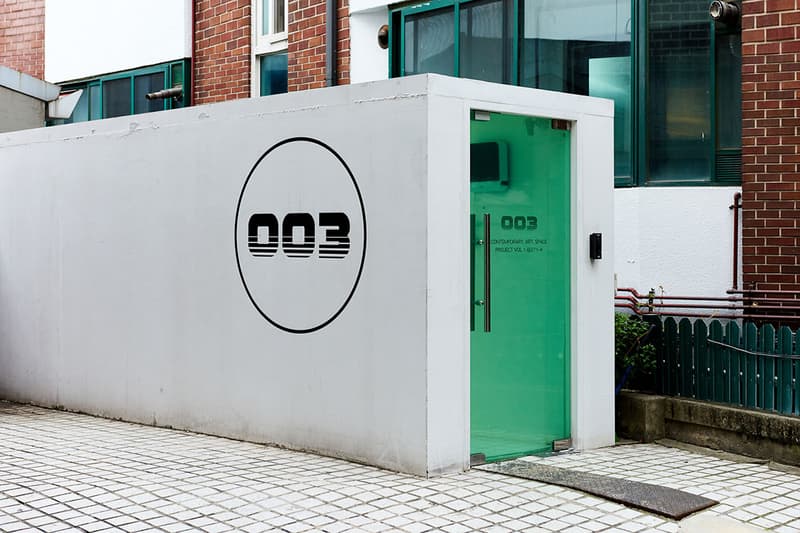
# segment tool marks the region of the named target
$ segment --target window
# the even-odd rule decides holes
[[[740,182],[742,158],[741,153],[742,121],[741,88],[742,83],[741,50],[742,46],[741,33],[730,28],[724,27],[717,29],[715,36],[715,106],[714,110],[715,115],[716,147],[715,176],[718,182]]]
[[[189,91],[187,90],[178,98],[146,100],[146,94],[170,88],[184,85],[184,80],[189,78],[188,60],[182,61],[111,74],[94,79],[63,84],[64,91],[68,93],[83,88],[83,92],[70,119],[52,120],[50,125],[61,124],[129,115],[182,107],[189,105]]]
[[[677,12],[666,5],[650,2],[647,31],[648,49],[648,87],[646,132],[648,140],[647,177],[652,182],[688,180],[701,180],[708,176],[712,151],[710,86],[711,76],[708,67],[711,44],[711,25],[706,4],[683,2],[682,8]]]
[[[260,22],[259,35],[279,35],[286,32],[286,20],[287,4],[286,0],[257,0],[258,4],[258,11],[260,11]]]
[[[431,72],[607,98],[615,101],[615,176],[617,185],[721,184],[741,181],[741,29],[710,20],[707,0],[683,0],[679,2],[610,0],[436,0],[420,5],[395,9],[390,16],[390,68],[392,76]]]
[[[287,92],[287,84],[288,54],[284,52],[275,54],[260,56],[260,95],[262,96],[285,93]]]
[[[253,45],[253,83],[250,94],[263,96],[287,92],[288,71],[287,38],[287,16],[288,0],[253,0],[254,25]]]
[[[632,138],[631,31],[631,19],[632,13],[630,0],[603,0],[590,3],[573,0],[522,0],[522,29],[520,37],[520,85],[536,88],[607,98],[615,102],[614,138],[615,142],[615,176],[618,184],[627,184],[631,181],[633,160]]]
[[[512,61],[513,13],[510,0],[484,0],[463,5],[459,11],[459,71],[461,76],[474,79],[504,83],[512,83]],[[492,58],[501,58],[498,62]]]

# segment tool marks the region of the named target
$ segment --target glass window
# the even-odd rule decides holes
[[[269,16],[270,8],[270,4],[272,0],[260,0],[261,16],[261,34],[265,35],[270,33]]]
[[[102,117],[101,94],[100,85],[96,83],[88,85],[90,108],[90,120],[101,119]]]
[[[181,107],[190,104],[190,73],[188,61],[183,60],[119,73],[64,85],[65,94],[83,88],[84,93],[70,119],[62,119],[49,121],[51,125],[88,120],[115,117]],[[181,98],[146,100],[146,94],[177,86],[185,88]]]
[[[286,4],[285,0],[259,0],[257,6],[260,13],[260,31],[261,35],[267,35],[283,33],[287,30],[286,25]]]
[[[134,114],[163,110],[166,102],[162,99],[152,100],[146,100],[146,94],[162,90],[165,88],[164,72],[157,72],[157,73],[135,76],[134,79]]]
[[[405,74],[410,75],[422,73],[438,73],[452,76],[455,72],[454,19],[454,11],[452,7],[413,15],[406,18],[405,29]]]
[[[716,66],[717,70],[716,89],[716,99],[717,107],[716,111],[718,138],[717,136],[718,149],[741,149],[741,141],[742,112],[741,105],[741,33],[717,33],[716,38]]]
[[[503,5],[511,2],[499,0],[489,0],[465,4],[460,7],[459,36],[459,75],[462,77],[510,84],[512,80],[511,70],[512,66],[512,9]]]
[[[598,0],[589,4],[584,0],[524,0],[522,6],[522,27],[520,39],[520,84],[531,87],[607,98],[615,101],[615,176],[630,181],[632,174],[633,135],[632,129],[631,30],[631,0]]]
[[[647,141],[647,182],[698,181],[709,180],[713,150],[711,128],[710,83],[710,29],[707,2],[683,2],[675,4],[651,0],[648,4],[648,54],[646,127]]]
[[[89,89],[84,89],[75,108],[74,109],[71,117],[63,122],[68,123],[88,121],[89,119]]]
[[[288,69],[287,52],[288,45],[287,32],[287,0],[256,0],[254,6],[253,21],[257,28],[257,34],[251,48],[251,63],[255,70],[252,74],[253,81],[252,96],[277,94],[286,92],[288,79],[287,74]]]
[[[103,88],[103,117],[106,118],[131,115],[131,78],[122,78],[104,82],[102,86]]]
[[[632,127],[631,74],[631,56],[621,56],[619,57],[599,57],[589,59],[589,95],[613,100],[615,105],[614,129],[615,151],[615,178],[631,181],[632,175],[633,134]]]
[[[715,24],[708,14],[708,0],[683,0],[679,2],[615,0],[441,0],[433,10],[430,3],[396,9],[391,12],[390,74],[394,76],[431,72],[604,98],[614,101],[615,181],[616,185],[732,183],[741,182],[741,20]]]
[[[184,83],[184,65],[181,63],[171,65],[171,87],[181,86],[183,89],[183,96],[176,101],[174,99],[170,102],[173,108],[185,107],[185,103],[188,103],[188,92],[192,89],[188,84]]]
[[[284,0],[273,0],[273,11],[274,25],[272,29],[274,33],[280,33],[286,31],[286,27],[285,6]]]
[[[288,84],[288,53],[280,53],[260,57],[260,72],[261,96],[286,93]]]
[[[715,40],[716,72],[715,94],[716,140],[715,178],[718,182],[737,183],[741,182],[742,159],[741,136],[742,132],[741,83],[741,33],[726,27],[717,32]]]

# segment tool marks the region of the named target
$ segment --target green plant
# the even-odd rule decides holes
[[[652,377],[656,367],[656,348],[649,340],[652,326],[638,317],[617,312],[615,316],[615,360],[618,377],[619,387],[625,384],[626,379],[633,386],[642,385]]]

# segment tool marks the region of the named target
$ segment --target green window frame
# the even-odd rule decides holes
[[[431,14],[440,10],[451,10],[454,18],[453,31],[454,50],[453,69],[452,75],[460,77],[461,65],[460,59],[461,8],[464,5],[480,3],[484,0],[435,0],[425,3],[402,8],[392,11],[390,15],[391,22],[389,30],[389,37],[390,77],[406,76],[405,62],[401,53],[397,55],[397,50],[405,50],[405,33],[397,28],[404,28],[409,18],[424,14]],[[513,7],[512,27],[511,84],[518,85],[518,59],[519,1],[511,1],[502,3]]]
[[[120,116],[127,116],[147,112],[179,108],[191,105],[190,97],[191,77],[190,60],[184,59],[130,70],[117,72],[97,77],[64,83],[62,85],[62,92],[66,93],[83,89],[84,93],[70,119],[51,120],[47,125],[55,125]],[[145,110],[141,98],[137,99],[137,80],[146,81],[146,78],[156,79],[159,74],[164,82],[156,86],[142,87],[143,91],[150,92],[180,86],[185,88],[180,98],[170,98],[148,101]],[[113,87],[126,81],[130,91],[127,97],[127,104],[119,105],[117,112],[111,113],[108,93]],[[125,99],[124,93],[118,93]]]
[[[708,54],[708,83],[707,92],[709,116],[708,146],[706,155],[707,167],[701,177],[688,178],[677,172],[674,180],[656,179],[650,168],[648,157],[657,157],[648,150],[648,105],[650,69],[649,50],[651,34],[647,5],[658,0],[641,1],[631,0],[630,79],[630,132],[632,143],[628,175],[615,177],[615,187],[646,186],[732,185],[741,183],[741,29],[713,21],[707,14],[707,2],[703,0],[683,0],[695,10],[702,8],[705,15],[701,25],[707,25],[709,43]],[[448,75],[461,76],[460,13],[471,6],[486,0],[434,0],[424,3],[400,6],[389,12],[389,77],[406,76],[407,25],[437,12],[452,14],[452,27],[453,66]],[[522,11],[525,0],[507,0],[506,17],[510,18],[511,38],[510,54],[511,72],[507,84],[520,85],[521,71]],[[730,47],[738,46],[738,65],[734,54],[726,57],[720,53],[722,40]],[[728,135],[719,135],[722,130]],[[738,146],[733,144],[737,138]]]

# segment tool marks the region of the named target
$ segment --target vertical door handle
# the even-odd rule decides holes
[[[490,253],[491,249],[490,228],[490,214],[484,212],[484,302],[484,332],[491,332],[491,260]]]
[[[470,331],[475,331],[475,248],[476,245],[475,236],[476,216],[472,213],[470,216],[470,301],[472,305],[470,305]]]

